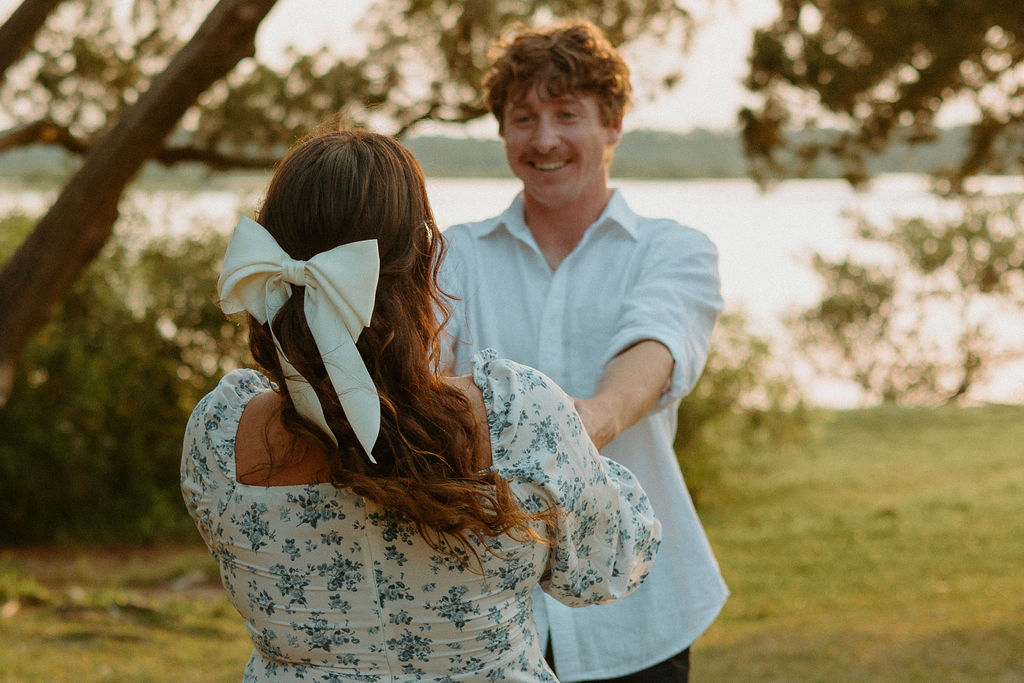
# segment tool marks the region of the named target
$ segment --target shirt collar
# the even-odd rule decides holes
[[[638,236],[638,217],[631,209],[618,189],[613,189],[613,193],[601,215],[591,228],[603,225],[607,225],[621,230],[635,240]]]
[[[602,213],[594,223],[587,228],[587,233],[598,227],[607,225],[613,229],[617,228],[635,240],[638,234],[637,216],[630,208],[618,189],[613,189],[612,194]],[[489,228],[477,234],[480,238],[493,234],[502,228],[515,237],[529,243],[534,241],[524,218],[524,204],[523,193],[520,192],[505,211],[492,222]]]

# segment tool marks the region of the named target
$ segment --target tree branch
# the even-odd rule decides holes
[[[444,106],[440,101],[434,101],[427,104],[425,110],[418,114],[407,115],[401,118],[399,129],[394,133],[394,138],[403,139],[416,124],[429,120],[440,123],[463,124],[473,121],[488,113],[486,107],[464,104],[460,106],[458,114],[454,116],[438,116],[437,112]]]
[[[168,166],[184,162],[196,162],[204,164],[212,169],[223,171],[233,169],[270,169],[280,160],[280,155],[261,156],[234,155],[206,148],[187,146],[165,148],[155,156],[154,160]]]
[[[49,119],[43,119],[25,124],[0,132],[0,152],[33,144],[47,144],[61,147],[70,152],[81,155],[87,153],[90,147],[88,143],[75,135],[66,127],[57,124]]]
[[[0,132],[0,153],[8,150],[35,144],[42,144],[56,146],[76,155],[87,155],[93,147],[93,142],[75,135],[66,127],[59,125],[47,118]],[[273,167],[280,155],[257,155],[231,154],[208,148],[185,145],[176,147],[164,147],[152,159],[167,166],[185,162],[196,162],[205,164],[216,170],[245,169],[260,169]]]
[[[6,21],[0,28],[0,85],[4,80],[5,74],[8,68],[19,60],[33,43],[36,35],[52,12],[64,0],[23,0]]]

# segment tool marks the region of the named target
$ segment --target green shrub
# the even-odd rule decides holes
[[[204,240],[168,239],[129,249],[130,236],[115,235],[55,312],[47,326],[26,347],[10,400],[0,414],[0,545],[85,542],[147,542],[193,532],[182,505],[178,488],[178,468],[183,427],[194,404],[244,352],[241,330],[227,322],[213,301],[218,259],[223,252],[223,237]],[[5,260],[32,226],[32,220],[17,215],[0,220],[0,260]]]
[[[705,371],[693,391],[681,403],[678,413],[678,425],[675,448],[688,488],[696,506],[703,507],[709,504],[715,490],[721,490],[723,472],[729,467],[746,467],[756,458],[770,457],[773,450],[798,442],[803,437],[808,418],[805,407],[792,383],[773,366],[773,349],[770,341],[750,332],[745,316],[739,312],[723,314],[714,332]]]

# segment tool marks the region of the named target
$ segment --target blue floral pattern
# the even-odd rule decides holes
[[[532,615],[531,592],[536,585],[571,607],[604,603],[624,596],[640,585],[652,565],[662,534],[645,494],[628,470],[598,455],[585,435],[570,398],[541,373],[484,351],[474,359],[473,378],[484,394],[494,463],[524,509],[538,510],[553,502],[563,512],[552,530],[539,523],[535,529],[552,543],[519,542],[505,536],[491,540],[493,553],[474,539],[482,565],[465,565],[430,548],[407,519],[364,498],[325,484],[266,487],[243,485],[235,480],[234,439],[241,414],[251,397],[271,388],[266,378],[252,369],[232,371],[195,409],[186,429],[180,483],[188,511],[216,560],[229,598],[242,616],[254,646],[243,681],[556,681],[544,660]]]

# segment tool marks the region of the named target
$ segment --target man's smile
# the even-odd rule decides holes
[[[569,163],[565,161],[560,161],[556,162],[549,162],[545,163],[535,162],[531,162],[530,165],[539,170],[546,171],[551,171],[560,169]]]

